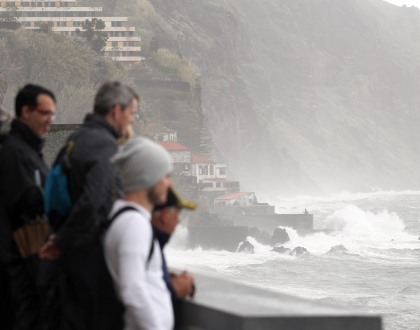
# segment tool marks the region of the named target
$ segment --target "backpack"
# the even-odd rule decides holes
[[[95,267],[98,275],[99,273],[101,275],[97,277],[95,292],[95,304],[92,327],[95,329],[110,330],[119,330],[124,328],[124,323],[123,319],[124,313],[124,307],[115,290],[115,285],[111,275],[106,264],[105,256],[103,246],[103,238],[106,231],[111,225],[122,213],[133,210],[134,211],[138,211],[134,206],[125,206],[116,212],[100,229],[98,240],[96,241],[98,254],[97,254]],[[145,266],[148,267],[154,251],[154,247],[155,237],[153,236],[151,245],[149,251],[148,258]]]
[[[69,189],[68,176],[68,172],[71,167],[69,157],[70,159],[70,154],[74,146],[74,141],[70,139],[60,151],[51,169],[48,174],[45,184],[44,191],[44,211],[48,218],[50,223],[56,230],[63,223],[70,213],[73,203]]]

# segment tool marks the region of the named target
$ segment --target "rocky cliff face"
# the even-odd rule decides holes
[[[379,0],[267,0],[257,3],[252,0],[149,0],[154,9],[168,24],[165,29],[155,26],[155,32],[163,43],[176,48],[186,57],[194,61],[202,71],[204,109],[209,117],[217,149],[221,157],[228,163],[233,174],[244,183],[245,189],[283,195],[335,192],[343,190],[360,191],[374,188],[387,189],[417,189],[420,185],[420,132],[417,128],[420,122],[420,11],[414,8],[400,8]]]

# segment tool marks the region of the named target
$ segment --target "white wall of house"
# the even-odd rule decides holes
[[[239,191],[240,189],[240,185],[238,181],[233,181],[229,180],[223,181],[216,181],[209,179],[207,180],[206,179],[202,180],[202,182],[205,186],[202,191],[232,191],[230,192]]]
[[[206,179],[226,179],[227,177],[227,166],[223,164],[210,164],[206,163],[208,164],[192,164],[193,172],[193,176],[197,176],[197,182],[199,182]]]
[[[256,197],[254,193],[250,193],[249,195],[241,196],[237,198],[227,200],[215,199],[214,204],[215,202],[215,206],[242,206],[244,207],[253,205],[256,201]]]

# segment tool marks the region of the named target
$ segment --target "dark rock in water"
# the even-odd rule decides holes
[[[274,247],[273,247],[272,251],[283,254],[289,254],[291,250],[292,249],[286,248],[283,246],[276,246]]]
[[[337,246],[333,246],[328,252],[330,254],[332,254],[345,253],[349,251],[342,245],[335,245]]]
[[[239,246],[238,252],[243,253],[253,254],[254,252],[254,247],[250,242],[246,240]]]
[[[296,256],[300,256],[305,254],[309,254],[308,250],[306,248],[298,246],[299,247],[295,247],[290,253],[290,255]]]
[[[290,239],[290,238],[286,230],[287,229],[280,228],[276,228],[273,233],[272,240],[272,244],[283,244],[291,240]]]
[[[252,227],[248,229],[248,236],[250,236],[254,238],[260,243],[266,245],[272,244],[271,243],[271,236],[267,231],[263,230],[261,230],[255,227]]]

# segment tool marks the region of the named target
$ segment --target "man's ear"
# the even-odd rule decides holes
[[[110,113],[110,115],[113,120],[117,120],[119,117],[121,113],[120,109],[120,105],[114,105],[111,110]]]
[[[27,106],[23,106],[21,110],[21,118],[25,120],[27,120],[29,117],[31,112],[30,107],[26,105]]]
[[[167,221],[169,213],[169,208],[163,208],[161,211],[161,218],[160,216],[161,223],[165,224]]]

